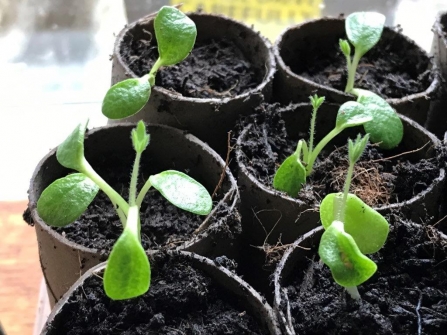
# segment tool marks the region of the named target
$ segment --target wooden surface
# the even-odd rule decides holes
[[[28,226],[22,219],[22,213],[26,207],[27,201],[22,201],[18,202],[0,202],[0,319],[7,335],[32,335],[38,302],[39,289],[42,276],[38,258],[37,244],[34,229]]]

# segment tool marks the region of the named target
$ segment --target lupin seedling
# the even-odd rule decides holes
[[[362,138],[360,134],[355,141],[349,140],[348,148],[349,166],[344,186],[344,192],[328,194],[323,200],[320,207],[320,218],[325,231],[321,238],[318,251],[320,258],[330,269],[335,282],[345,288],[353,299],[359,300],[360,296],[357,287],[369,279],[377,271],[377,265],[365,255],[377,252],[383,247],[389,232],[389,225],[386,219],[378,212],[366,204],[354,194],[349,193],[354,167],[364,150],[368,141],[368,134]]]
[[[312,173],[314,164],[319,154],[330,141],[347,128],[361,125],[367,123],[373,119],[369,111],[365,109],[363,105],[357,102],[350,101],[343,104],[340,108],[337,115],[335,127],[314,147],[315,123],[317,112],[324,101],[324,97],[319,97],[315,95],[310,97],[311,103],[313,108],[312,112],[309,144],[304,140],[299,140],[297,147],[294,153],[283,162],[278,169],[274,177],[273,184],[275,189],[286,192],[290,197],[296,197],[302,186],[306,182],[306,178]]]
[[[355,76],[360,59],[377,44],[381,37],[383,31],[385,20],[385,16],[379,13],[373,12],[357,12],[349,15],[345,21],[345,29],[349,41],[340,39],[339,44],[342,52],[346,58],[347,64],[348,77],[345,92],[357,96],[357,101],[363,104],[366,108],[370,110],[374,120],[365,124],[365,131],[370,134],[370,140],[374,143],[379,143],[380,147],[384,149],[391,149],[397,146],[401,142],[403,135],[403,126],[401,120],[391,106],[383,99],[377,95],[369,91],[355,88]],[[351,49],[350,42],[354,47],[354,54],[351,59]]]
[[[49,226],[62,227],[67,225],[79,218],[93,200],[100,188],[109,197],[118,215],[123,226],[123,232],[115,243],[110,254],[105,271],[103,281],[106,294],[112,299],[116,300],[129,299],[143,294],[149,290],[151,274],[149,260],[141,244],[140,225],[140,208],[144,198],[151,187],[155,188],[172,204],[182,209],[198,215],[206,215],[210,213],[212,206],[211,197],[205,187],[184,173],[173,170],[164,171],[149,177],[137,195],[137,184],[139,173],[141,155],[149,144],[150,136],[146,131],[145,125],[141,120],[131,132],[132,144],[136,154],[131,175],[129,190],[129,197],[128,202],[106,182],[92,167],[84,156],[84,140],[87,123],[78,125],[72,133],[57,149],[56,158],[62,166],[79,172],[56,180],[43,191],[37,203],[38,214]]]
[[[102,106],[102,113],[110,119],[122,119],[133,115],[140,111],[147,103],[151,94],[151,89],[155,84],[155,76],[160,67],[174,65],[185,59],[191,51],[195,43],[197,32],[194,22],[178,9],[170,6],[163,6],[155,17],[154,24],[155,35],[158,46],[159,57],[152,67],[149,73],[140,78],[133,78],[124,80],[112,86],[105,95]]]

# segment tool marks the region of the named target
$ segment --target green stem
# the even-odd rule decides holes
[[[310,135],[309,146],[308,150],[310,154],[312,154],[313,148],[314,139],[315,133],[315,125],[317,112],[318,108],[313,108],[311,121],[310,130]]]
[[[309,161],[306,167],[306,175],[308,176],[312,173],[313,169],[313,166],[317,157],[323,148],[335,137],[344,129],[342,128],[338,128],[336,127],[329,133],[320,141],[312,152],[309,151]]]
[[[361,300],[361,298],[356,285],[351,287],[345,287],[346,291],[348,292],[352,299],[357,300]]]
[[[155,84],[155,77],[156,73],[158,70],[162,65],[162,61],[160,56],[154,64],[149,73],[149,82],[152,88]]]
[[[140,220],[139,215],[139,211],[138,206],[134,205],[129,207],[126,228],[128,229],[134,234],[139,237],[140,237],[140,233],[139,224]]]
[[[354,163],[350,162],[349,165],[347,174],[344,185],[344,190],[342,200],[336,203],[336,208],[337,206],[336,212],[338,213],[338,217],[336,219],[342,222],[344,222],[346,207],[347,199],[349,192],[351,184],[354,166]]]
[[[140,152],[136,152],[136,156],[133,167],[130,184],[129,193],[129,205],[133,207],[136,203],[136,192],[138,177],[140,162],[141,157],[141,153]]]
[[[141,190],[140,191],[136,200],[136,204],[140,209],[143,200],[145,196],[151,187],[152,186],[149,179],[148,179]]]
[[[356,49],[354,54],[353,59],[351,64],[348,64],[348,79],[347,84],[345,90],[346,93],[351,93],[354,87],[355,76],[359,62],[361,57],[360,53],[358,53],[358,49]]]
[[[121,209],[125,216],[128,216],[129,204],[109,185],[107,183],[102,177],[98,175],[85,158],[82,165],[82,171],[78,171],[83,173],[89,177],[92,181],[96,183],[101,190],[109,197],[113,204],[117,205]]]

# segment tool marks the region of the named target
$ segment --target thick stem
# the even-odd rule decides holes
[[[136,200],[136,204],[140,209],[143,200],[145,196],[151,187],[152,186],[149,179],[148,179],[141,190],[140,191]]]
[[[99,187],[110,199],[112,203],[116,205],[121,209],[125,216],[128,216],[129,206],[127,202],[109,185],[107,183],[102,177],[98,175],[85,158],[82,165],[83,168],[81,172],[88,176],[92,181],[96,183]]]
[[[355,76],[358,65],[359,62],[361,57],[360,53],[358,53],[358,49],[356,49],[354,54],[353,59],[351,64],[348,64],[348,79],[347,84],[345,90],[346,93],[351,93],[354,87]]]
[[[347,174],[345,181],[344,188],[343,196],[342,200],[340,204],[341,208],[339,210],[342,216],[343,217],[339,220],[343,222],[344,222],[344,219],[346,207],[347,197],[350,189],[352,178],[354,166],[354,163],[350,162]]]
[[[139,222],[140,222],[138,206],[134,205],[129,207],[128,215],[127,220],[126,229],[128,229],[134,234],[140,238],[140,230],[139,226],[140,226]]]
[[[140,162],[141,157],[141,153],[137,152],[136,151],[136,156],[133,167],[130,184],[129,193],[129,205],[133,207],[136,203],[136,192],[138,177]]]
[[[345,287],[346,291],[348,292],[352,299],[357,300],[361,300],[361,298],[356,285],[352,287]]]
[[[312,152],[309,151],[309,157],[308,164],[306,167],[306,175],[308,176],[312,173],[313,169],[313,166],[318,155],[325,146],[344,129],[342,128],[338,128],[336,127],[329,133],[320,141]]]

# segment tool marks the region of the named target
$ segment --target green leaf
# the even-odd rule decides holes
[[[359,159],[363,153],[365,149],[369,139],[369,134],[366,134],[363,138],[359,133],[357,137],[353,142],[351,139],[348,139],[348,152],[349,160],[351,164],[355,164]]]
[[[370,133],[370,140],[374,143],[379,143],[379,146],[384,149],[391,149],[397,147],[402,140],[403,136],[403,125],[398,115],[390,105],[383,99],[379,96],[367,90],[355,89],[355,92],[358,96],[357,101],[363,105],[368,112],[372,115],[373,119],[372,121],[365,124],[364,125],[365,132]]]
[[[164,6],[159,11],[155,19],[154,25],[160,59],[163,66],[174,65],[186,58],[191,51],[194,45],[197,33],[196,27],[193,21],[176,8],[168,6]]]
[[[83,167],[84,157],[84,140],[86,129],[88,122],[88,120],[84,123],[79,124],[63,143],[60,144],[57,149],[56,156],[59,163],[63,166],[67,168],[79,171],[82,171]]]
[[[363,283],[371,277],[377,271],[377,265],[367,257],[361,253],[354,240],[350,235],[343,230],[343,223],[339,221],[334,221],[323,234],[320,243],[318,252],[322,261],[330,268],[334,279],[338,284],[344,287],[348,287],[357,286]]]
[[[144,151],[149,143],[150,139],[150,135],[146,132],[146,127],[143,121],[140,120],[138,123],[136,128],[132,129],[131,133],[131,137],[134,148],[136,152],[141,153]]]
[[[296,153],[290,156],[281,164],[276,173],[274,177],[273,183],[273,187],[277,190],[286,192],[290,197],[296,197],[301,189],[303,184],[306,182],[306,170],[305,168],[299,159]]]
[[[314,110],[318,110],[324,102],[325,101],[325,97],[319,97],[319,96],[315,94],[314,96],[310,96],[309,98],[311,102],[312,106]]]
[[[40,217],[50,226],[61,227],[65,226],[73,222],[82,215],[89,205],[93,200],[98,192],[99,188],[94,182],[82,173],[74,173],[62,178],[58,179],[48,186],[42,193],[37,203],[37,210]]]
[[[361,125],[373,119],[368,110],[365,109],[363,105],[357,102],[349,101],[340,106],[338,112],[336,122],[336,127],[344,129],[350,127]]]
[[[385,16],[379,13],[371,12],[357,12],[351,14],[346,18],[345,25],[346,32],[349,40],[355,46],[356,52],[361,57],[375,45],[376,45],[380,38],[382,33],[385,21]]]
[[[148,80],[149,76],[147,75],[140,78],[133,78],[122,81],[112,86],[107,92],[102,104],[102,113],[110,119],[122,119],[133,115],[140,111],[145,106],[149,99],[151,92],[151,87]]]
[[[212,208],[212,199],[205,187],[195,180],[187,175],[181,172],[173,170],[169,170],[150,176],[149,180],[152,186],[158,190],[166,199],[174,205],[184,210],[200,215],[205,215],[209,214]]]
[[[386,241],[389,231],[389,224],[383,216],[375,210],[366,204],[359,198],[355,195],[349,193],[347,199],[345,214],[344,230],[353,237],[358,247],[364,255],[374,253],[381,249]],[[332,193],[326,196],[321,203],[320,208],[320,219],[325,229],[328,229],[334,220],[334,200],[338,194]]]
[[[108,297],[114,300],[121,300],[133,298],[141,295],[147,292],[150,286],[151,272],[149,261],[147,256],[140,242],[138,231],[138,208],[135,215],[130,209],[126,227],[123,232],[114,245],[108,260],[103,280],[104,288]]]

